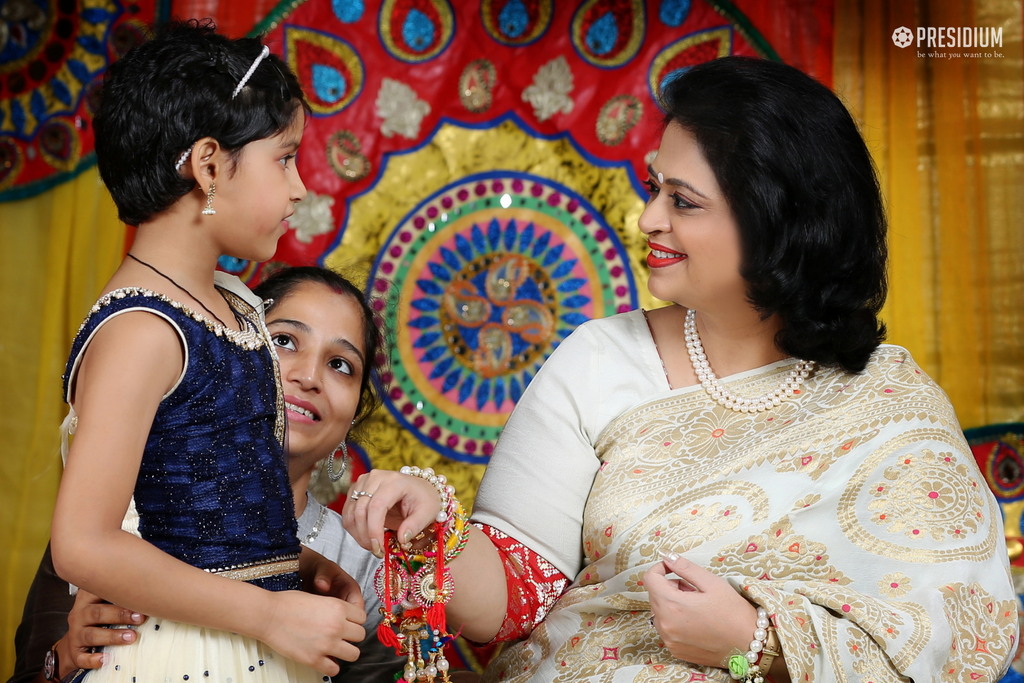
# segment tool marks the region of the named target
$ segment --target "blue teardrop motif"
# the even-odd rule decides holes
[[[510,221],[510,223],[506,226],[504,236],[504,249],[511,252],[514,248],[517,231],[514,221]]]
[[[450,282],[452,278],[449,270],[440,264],[433,262],[429,262],[428,267],[434,277],[435,278],[444,282]]]
[[[558,265],[551,274],[551,277],[555,279],[561,278],[572,272],[578,262],[578,259],[569,259]]]
[[[505,388],[503,379],[500,377],[494,378],[494,401],[496,406],[500,406],[505,400]]]
[[[523,391],[519,383],[515,377],[510,377],[510,393],[512,400],[516,403],[518,403],[522,395]]]
[[[474,256],[472,247],[469,241],[461,234],[457,234],[455,240],[456,248],[461,256],[468,262],[473,260]]]
[[[581,308],[590,302],[590,298],[584,295],[573,295],[562,301],[563,308]]]
[[[542,263],[545,268],[549,267],[559,260],[561,257],[564,245],[560,244],[552,248],[545,256]]]
[[[443,359],[435,365],[433,370],[429,376],[429,379],[434,380],[444,375],[455,361],[453,357],[450,356]]]
[[[353,23],[361,19],[366,6],[362,0],[332,0],[332,8],[335,15],[341,23]]]
[[[490,380],[484,379],[477,388],[476,395],[476,401],[477,409],[482,409],[490,397]]]
[[[534,258],[536,258],[546,250],[551,238],[551,232],[545,232],[535,241],[530,255]]]
[[[314,64],[311,68],[314,91],[322,101],[333,104],[341,100],[346,95],[348,85],[345,78],[336,68],[320,64]]]
[[[576,291],[586,284],[587,280],[584,278],[572,278],[559,283],[556,288],[560,293],[568,293]]]
[[[422,360],[424,362],[434,362],[448,353],[447,348],[443,346],[439,347],[435,347],[429,350],[423,355]]]
[[[435,41],[436,28],[428,16],[419,10],[414,9],[409,11],[402,28],[402,39],[411,48],[416,51],[422,52],[431,46]]]
[[[488,240],[492,249],[496,249],[499,247],[501,235],[501,229],[497,219],[492,219],[488,225],[488,232],[487,234]],[[515,221],[511,220],[509,225],[514,225]]]
[[[450,269],[456,272],[461,271],[462,263],[456,254],[449,249],[442,247],[440,250],[443,261],[447,264]]]
[[[437,332],[429,332],[422,335],[413,345],[414,348],[428,348],[434,344],[437,340],[441,338],[441,333]]]
[[[520,0],[511,0],[504,5],[499,13],[498,18],[499,28],[504,35],[514,39],[520,38],[527,29],[529,25],[529,16],[524,3]]]
[[[471,234],[472,242],[473,246],[478,252],[482,253],[487,249],[484,236],[478,224],[474,223],[472,227]]]
[[[588,48],[596,55],[606,55],[614,49],[619,35],[619,29],[614,14],[610,12],[606,12],[593,23],[588,30],[585,40]]]
[[[447,375],[442,386],[442,390],[445,394],[456,387],[461,379],[461,369],[456,369]]]
[[[416,281],[416,283],[420,290],[429,295],[440,296],[444,294],[444,288],[433,280],[424,279],[420,279]]]
[[[659,9],[659,18],[665,25],[676,28],[682,25],[685,21],[690,11],[691,5],[691,0],[662,0]]]
[[[468,374],[465,381],[460,385],[458,400],[460,404],[465,403],[472,393],[474,386],[474,378],[472,374]]]
[[[418,311],[427,312],[433,312],[440,309],[440,304],[434,299],[420,298],[422,299],[415,299],[409,304]]]
[[[527,247],[532,243],[534,236],[534,224],[530,221],[520,234],[519,249],[520,251],[525,253],[527,251]]]

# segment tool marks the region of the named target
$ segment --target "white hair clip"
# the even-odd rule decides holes
[[[238,83],[232,94],[232,99],[234,99],[245,85],[263,59],[268,56],[270,51],[268,46],[264,45],[262,51],[256,58],[248,70]]]
[[[193,150],[194,144],[193,144],[182,153],[175,164],[174,168],[177,173],[180,169],[184,164]]]
[[[255,59],[250,67],[240,80],[233,92],[231,98],[234,99],[252,76],[256,69],[264,58],[269,55],[270,51],[268,46],[264,45],[260,53]],[[193,150],[194,145],[194,144],[184,151],[177,160],[174,166],[175,171],[179,172]]]

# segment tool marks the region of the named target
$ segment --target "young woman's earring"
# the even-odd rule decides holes
[[[343,477],[347,470],[349,465],[349,460],[347,444],[343,441],[335,451],[330,454],[327,464],[327,475],[331,482],[336,482]],[[340,472],[335,472],[334,466],[336,450],[342,450],[341,467]]]
[[[206,205],[201,212],[202,215],[216,215],[216,211],[213,207],[213,201],[216,189],[214,182],[211,182],[207,195],[207,200]]]

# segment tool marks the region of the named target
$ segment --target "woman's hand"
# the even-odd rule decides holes
[[[346,601],[365,611],[365,601],[359,584],[336,563],[324,557],[315,551],[303,546],[300,555],[300,575],[303,581],[303,589],[310,593],[338,598]]]
[[[385,528],[395,530],[400,542],[407,543],[419,532],[435,521],[442,504],[438,491],[432,484],[420,477],[384,470],[374,470],[362,475],[351,486],[342,513],[344,527],[359,543],[380,558],[383,554]]]
[[[272,607],[257,637],[282,655],[330,676],[337,674],[340,668],[334,658],[354,662],[360,654],[355,644],[366,638],[362,625],[367,617],[361,608],[349,602],[332,597],[319,596],[299,591],[268,592]]]
[[[670,554],[644,574],[644,582],[648,590],[653,614],[652,622],[672,655],[679,659],[703,666],[724,667],[729,656],[736,651],[746,652],[755,628],[756,608],[736,592],[730,584],[720,577],[676,554]]]
[[[136,612],[107,603],[91,593],[80,589],[77,594],[74,605],[68,615],[68,631],[58,645],[58,650],[61,678],[76,669],[93,669],[102,666],[102,652],[94,651],[93,648],[122,645],[135,642],[139,635],[132,629],[108,629],[106,625],[138,625],[144,622],[147,617]]]

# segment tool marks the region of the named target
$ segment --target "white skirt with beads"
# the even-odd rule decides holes
[[[139,636],[135,643],[104,648],[104,665],[84,676],[85,683],[293,683],[321,683],[330,681],[329,677],[276,653],[271,647],[253,638],[220,630],[150,617],[144,624],[134,627]]]

